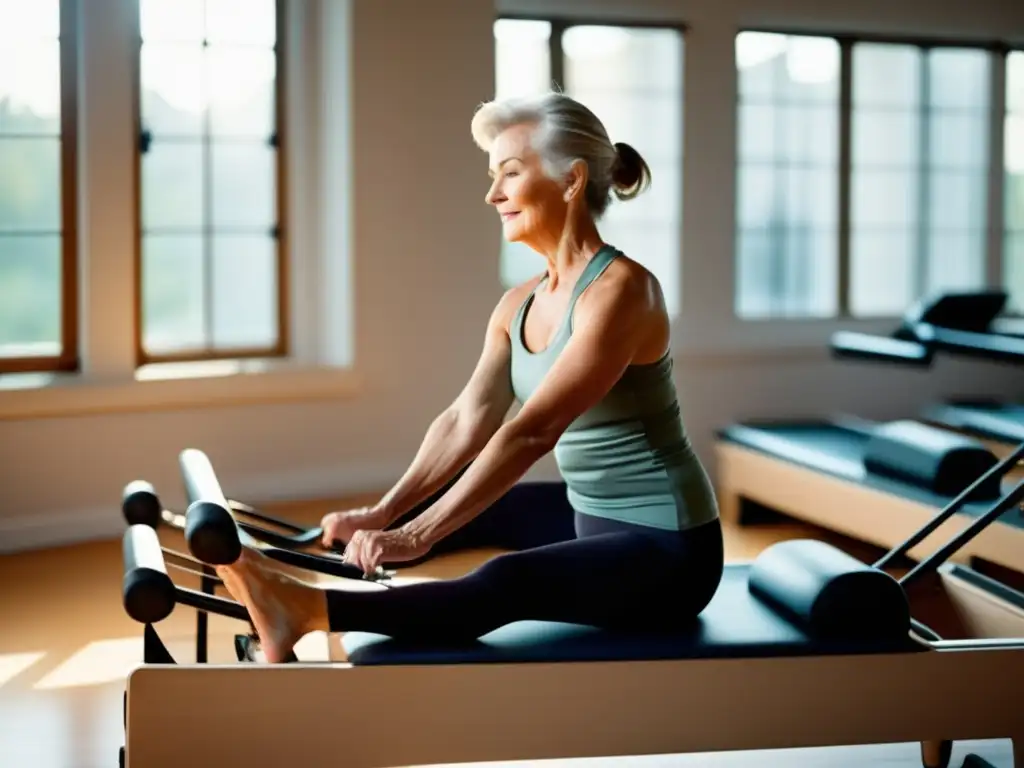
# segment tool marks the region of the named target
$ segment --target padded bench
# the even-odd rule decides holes
[[[847,630],[850,622],[870,620],[872,595],[877,597],[877,613],[884,614],[888,604],[891,617],[878,616],[880,625],[901,626],[899,598],[892,593],[886,580],[872,578],[869,567],[853,568],[857,578],[821,573],[820,564],[837,558],[827,556],[827,546],[808,541],[776,544],[760,555],[755,564],[729,564],[725,568],[721,585],[712,601],[688,630],[669,633],[629,633],[564,623],[540,621],[519,621],[503,626],[473,642],[452,645],[402,641],[384,635],[356,631],[345,633],[341,641],[349,661],[356,666],[594,661],[632,661],[701,658],[738,658],[908,652],[919,649],[906,632],[894,631],[875,638],[856,637]],[[855,589],[841,597],[853,608],[842,632],[813,632],[796,616],[787,616],[787,602],[806,616],[817,611],[830,611],[828,591],[820,586],[830,580],[837,586],[855,583]],[[801,553],[826,554],[819,564],[812,557],[801,563]],[[806,579],[796,564],[819,571]],[[840,567],[851,568],[848,559],[839,557]],[[784,590],[781,603],[771,598]],[[759,584],[767,584],[767,591],[757,589]]]

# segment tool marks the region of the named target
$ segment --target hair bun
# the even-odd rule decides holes
[[[621,200],[632,199],[645,190],[651,183],[651,171],[646,162],[636,149],[624,142],[615,142],[616,160],[612,172],[613,185],[616,196]]]

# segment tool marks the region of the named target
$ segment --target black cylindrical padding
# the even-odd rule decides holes
[[[185,535],[190,551],[197,558],[208,565],[227,565],[235,562],[241,554],[241,542],[238,528],[209,459],[202,451],[195,449],[186,449],[179,454],[179,462],[189,503],[186,513]]]
[[[215,503],[204,501],[197,501],[190,505],[186,513],[185,537],[190,551],[194,557],[209,565],[228,565],[233,563],[241,556],[241,545],[237,525],[227,508]]]
[[[175,604],[175,588],[166,570],[160,543],[154,528],[144,524],[133,524],[125,532],[123,539],[124,576],[123,581],[123,604],[128,615],[138,622],[148,624],[159,622],[171,614]]]
[[[197,449],[184,449],[179,455],[179,464],[189,504],[199,501],[206,501],[216,503],[227,509],[228,503],[209,459],[204,452]]]
[[[815,540],[788,540],[771,546],[758,556],[751,567],[749,589],[754,596],[813,636],[837,641],[899,643],[908,637],[911,617],[907,597],[898,582],[885,572],[865,564],[829,544]]]
[[[157,528],[161,520],[162,506],[153,486],[148,482],[141,480],[136,480],[125,486],[122,496],[122,513],[128,525],[142,524]]]
[[[910,420],[902,420],[877,425],[865,447],[864,464],[867,471],[901,480],[942,496],[955,496],[967,488],[998,462],[997,457],[978,441],[970,437]],[[977,489],[969,501],[994,500],[1000,496],[1000,478],[995,477]]]

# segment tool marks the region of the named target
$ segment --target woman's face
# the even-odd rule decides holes
[[[485,199],[488,204],[493,205],[501,218],[504,237],[510,242],[517,242],[537,246],[557,238],[564,225],[568,209],[565,186],[547,176],[544,172],[541,159],[531,145],[532,126],[524,125],[508,128],[495,139],[490,150],[489,171],[492,182]]]

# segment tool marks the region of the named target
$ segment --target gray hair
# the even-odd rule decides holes
[[[533,145],[541,157],[546,173],[554,179],[566,174],[575,160],[584,160],[588,169],[588,180],[584,195],[589,209],[596,218],[606,211],[612,191],[619,200],[630,200],[645,190],[651,183],[651,171],[644,159],[632,146],[622,142],[612,142],[603,124],[593,112],[581,103],[561,93],[551,92],[536,96],[511,98],[483,103],[473,115],[471,130],[475,143],[486,153],[500,133],[515,125],[534,124]]]

